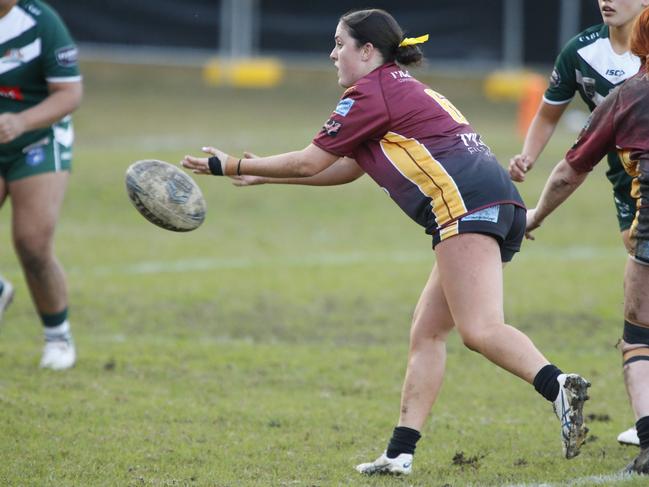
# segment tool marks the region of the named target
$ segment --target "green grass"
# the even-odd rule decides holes
[[[333,73],[292,73],[284,87],[265,92],[203,86],[197,69],[85,64],[87,96],[76,118],[77,140],[74,172],[58,233],[57,250],[69,276],[72,323],[79,350],[78,366],[65,374],[37,370],[41,341],[39,325],[10,245],[8,206],[0,214],[0,270],[15,282],[18,294],[3,323],[0,338],[0,484],[45,486],[160,485],[359,486],[568,485],[572,479],[607,476],[600,485],[643,485],[642,480],[616,480],[612,477],[637,451],[617,445],[614,437],[633,422],[621,379],[620,358],[614,346],[621,332],[623,252],[614,218],[609,187],[600,167],[573,199],[539,230],[506,271],[506,309],[509,322],[523,329],[551,359],[565,369],[579,371],[591,379],[591,441],[574,461],[562,460],[556,422],[549,406],[529,387],[463,347],[456,334],[450,336],[447,378],[419,445],[414,474],[406,479],[358,477],[352,466],[380,454],[396,421],[412,310],[433,263],[430,240],[367,178],[340,188],[261,187],[236,189],[224,180],[198,178],[208,203],[208,218],[202,227],[188,234],[174,234],[150,225],[130,206],[122,182],[127,165],[138,159],[157,158],[173,162],[209,143],[235,153],[245,149],[264,154],[305,147],[339,97]],[[515,133],[515,104],[483,101],[480,80],[426,77],[430,83],[463,110],[504,164],[522,145]],[[532,207],[546,176],[576,135],[560,130],[521,192]],[[591,485],[597,481],[588,478],[575,485]]]

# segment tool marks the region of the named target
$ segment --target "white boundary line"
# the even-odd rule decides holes
[[[71,267],[68,272],[91,274],[99,276],[120,274],[135,275],[210,271],[219,269],[228,270],[259,268],[280,266],[297,268],[319,266],[332,267],[379,262],[401,263],[414,262],[429,262],[432,267],[435,255],[431,252],[409,252],[398,251],[379,253],[352,252],[348,253],[334,253],[279,257],[243,257],[227,259],[217,258],[186,259],[165,261],[143,261],[135,264],[122,266],[104,266],[89,268]],[[576,246],[561,248],[542,247],[525,249],[515,257],[513,265],[518,261],[540,260],[554,262],[600,260],[612,260],[619,261],[621,266],[625,261],[625,252],[619,247],[600,247]]]

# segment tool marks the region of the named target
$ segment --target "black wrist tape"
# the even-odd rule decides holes
[[[208,158],[208,163],[210,171],[213,175],[219,176],[223,176],[224,175],[222,165],[220,160],[217,156],[213,156]]]

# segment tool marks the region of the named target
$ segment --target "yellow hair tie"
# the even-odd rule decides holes
[[[403,47],[410,46],[423,43],[429,40],[429,36],[430,35],[426,34],[419,37],[413,38],[404,38],[402,42],[399,45],[399,47]]]

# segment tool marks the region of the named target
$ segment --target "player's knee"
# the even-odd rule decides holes
[[[620,347],[622,354],[624,368],[635,362],[642,361],[649,361],[649,324],[636,325],[625,320],[623,337]]]
[[[52,249],[50,242],[44,241],[40,239],[16,238],[14,241],[16,252],[22,264],[26,271],[34,273],[39,272],[50,261]]]
[[[460,329],[460,335],[463,343],[469,350],[480,353],[484,349],[484,344],[488,341],[491,334],[489,327],[482,327],[483,328]]]

